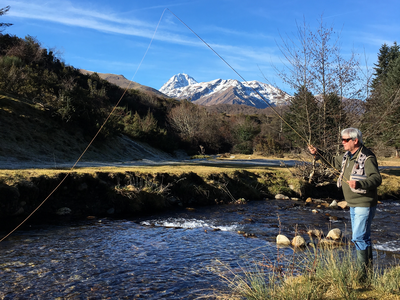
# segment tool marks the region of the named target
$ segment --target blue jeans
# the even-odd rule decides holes
[[[372,245],[371,240],[371,224],[376,212],[376,206],[371,207],[350,207],[350,212],[352,228],[352,241],[355,245],[357,250],[365,250]]]

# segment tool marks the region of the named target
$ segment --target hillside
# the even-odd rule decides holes
[[[123,75],[119,75],[106,73],[96,73],[100,76],[99,77],[124,89],[128,87],[131,89],[134,89],[138,90],[142,92],[150,92],[156,94],[157,96],[168,97],[168,96],[153,88],[139,84],[139,83],[126,79]],[[85,69],[80,69],[81,74],[90,75],[94,73],[95,72],[84,70]]]
[[[61,164],[66,164],[72,166],[87,146],[93,137],[84,135],[79,127],[72,127],[67,129],[43,107],[28,100],[18,99],[4,94],[0,94],[0,140],[0,169],[13,169],[19,167],[56,167]],[[170,156],[145,144],[136,142],[124,136],[109,137],[104,141],[95,141],[83,157],[81,161],[105,161],[109,162],[148,159],[170,158]]]

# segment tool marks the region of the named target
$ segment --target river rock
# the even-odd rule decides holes
[[[61,216],[71,214],[72,210],[70,208],[66,207],[61,207],[63,208],[58,209],[56,212],[57,215]]]
[[[338,204],[336,200],[333,200],[329,206],[329,207],[333,208],[337,208],[338,206]]]
[[[291,246],[298,247],[304,247],[306,244],[305,240],[302,236],[298,235],[294,237],[291,243],[293,245]]]
[[[312,203],[312,198],[308,197],[310,198],[307,198],[305,202],[308,203]]]
[[[279,234],[276,238],[276,243],[279,245],[290,245],[290,241],[285,235]]]
[[[289,198],[289,197],[282,194],[277,194],[276,196],[275,194],[275,199],[280,200],[288,200]]]
[[[330,215],[329,218],[330,221],[337,221],[338,219],[338,217],[336,216]]]
[[[343,209],[347,208],[348,206],[347,202],[345,201],[341,201],[336,204]]]
[[[319,238],[320,238],[323,234],[322,230],[314,229],[310,229],[312,230],[308,230],[307,233],[307,234],[311,236],[315,236]]]
[[[340,229],[339,228],[335,228],[331,230],[330,230],[327,236],[328,239],[337,240],[338,240],[342,237],[342,233]]]

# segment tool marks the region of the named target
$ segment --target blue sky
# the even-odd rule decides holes
[[[379,49],[383,43],[392,44],[400,35],[400,1],[394,0],[386,1],[366,0],[362,1],[342,0],[331,1],[323,0],[281,1],[213,0],[190,1],[122,0],[107,1],[103,0],[50,0],[4,0],[0,7],[11,6],[10,12],[0,18],[1,22],[14,23],[5,32],[22,38],[28,35],[36,37],[43,47],[59,51],[61,59],[74,67],[102,73],[122,74],[128,79],[158,89],[172,76],[179,73],[187,73],[200,82],[213,80],[218,78],[242,80],[172,14],[180,18],[216,51],[248,81],[255,80],[272,83],[289,92],[289,88],[282,83],[273,67],[281,68],[283,57],[277,45],[281,43],[281,36],[293,36],[297,29],[297,24],[306,21],[312,29],[319,25],[321,17],[327,26],[333,26],[336,32],[340,32],[341,49],[344,56],[354,51],[359,54],[364,66],[366,58],[370,68],[376,62]],[[148,47],[154,34],[154,41]]]

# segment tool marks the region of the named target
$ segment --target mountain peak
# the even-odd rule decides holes
[[[168,80],[167,83],[164,84],[159,91],[168,95],[168,92],[174,89],[184,88],[184,87],[199,83],[194,79],[194,78],[188,75],[183,73],[178,73],[180,74],[175,75]]]
[[[217,79],[207,82],[203,82],[199,83],[187,74],[180,73],[170,78],[162,87],[159,91],[171,97],[179,99],[189,99],[196,104],[208,106],[218,104],[239,104],[251,106],[258,108],[264,108],[270,105],[274,106],[278,104],[287,102],[289,95],[271,85],[256,81],[242,82],[232,79]]]

